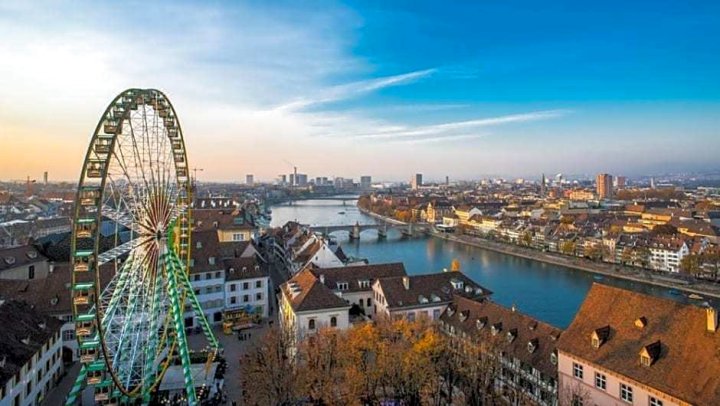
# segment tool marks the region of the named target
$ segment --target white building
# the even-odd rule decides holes
[[[225,271],[225,310],[232,310],[245,309],[249,312],[260,315],[264,318],[269,317],[270,297],[270,279],[267,269],[256,261],[254,257],[249,257],[245,258],[233,258],[223,260]]]
[[[324,239],[313,234],[309,234],[303,239],[296,240],[297,248],[291,248],[291,254],[292,272],[295,273],[309,265],[312,265],[318,268],[330,268],[341,267],[345,265],[325,239]]]
[[[658,237],[649,244],[650,256],[650,267],[655,270],[670,272],[679,272],[680,262],[684,256],[689,255],[689,250],[688,246],[682,239],[672,238],[662,238]]]
[[[392,277],[379,279],[373,284],[374,298],[374,313],[379,316],[384,315],[394,319],[405,318],[409,320],[414,320],[420,317],[427,317],[432,320],[437,320],[451,302],[454,295],[459,295],[472,298],[480,298],[488,296],[493,293],[482,287],[460,272],[442,272],[432,274]]]
[[[40,404],[44,398],[60,379],[63,368],[60,333],[62,322],[52,317],[39,313],[28,303],[16,301],[10,301],[0,304],[0,323],[3,327],[0,336],[0,406],[27,406]]]
[[[301,340],[306,336],[326,327],[344,329],[349,328],[349,310],[351,306],[327,287],[310,269],[304,269],[295,275],[287,282],[281,285],[279,303],[279,317],[281,326],[285,332],[289,333],[294,340]]]

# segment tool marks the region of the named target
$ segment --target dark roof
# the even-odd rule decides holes
[[[475,300],[457,296],[440,317],[443,327],[452,326],[458,336],[464,331],[468,338],[478,342],[494,342],[498,350],[507,353],[511,357],[516,358],[540,371],[545,375],[557,379],[557,366],[552,363],[551,356],[556,349],[557,340],[562,330],[514,310],[502,306],[487,299]],[[491,334],[491,326],[501,323],[502,328],[495,337]],[[513,340],[508,340],[507,332],[514,332]],[[529,342],[534,345],[533,351],[529,352]]]
[[[266,264],[259,264],[255,256],[250,257],[238,258],[227,258],[222,260],[226,274],[226,281],[230,281],[265,277],[269,277],[269,271]]]
[[[342,267],[317,269],[313,267],[311,271],[316,277],[324,279],[324,284],[332,290],[338,290],[338,283],[344,282],[348,283],[348,289],[342,292],[348,292],[371,291],[374,281],[381,278],[402,276],[406,275],[404,264],[401,262],[396,263],[377,264],[367,265],[357,265]],[[368,287],[364,288],[360,286],[360,281],[369,281]]]
[[[288,300],[293,308],[295,312],[337,308],[349,308],[350,306],[347,302],[339,297],[326,286],[308,269],[303,269],[287,282],[280,286],[283,294]]]
[[[43,255],[32,245],[25,245],[18,247],[0,250],[0,271],[20,267],[34,263],[45,261],[48,259]]]
[[[491,291],[477,284],[461,272],[441,272],[431,274],[382,278],[377,281],[385,297],[388,309],[392,310],[409,307],[419,307],[441,303],[451,303],[454,294],[478,298],[490,295]],[[409,278],[409,289],[405,289],[404,278]],[[455,289],[453,283],[462,283],[462,288]],[[429,303],[421,303],[425,298]]]
[[[229,208],[223,209],[214,209],[196,210],[192,211],[193,229],[196,231],[213,230],[215,229],[230,230],[254,229],[254,225],[249,221],[245,219],[245,214],[242,210]]]
[[[191,239],[191,251],[192,265],[190,269],[190,273],[194,273],[215,271],[223,268],[223,260],[229,258],[240,258],[251,243],[250,241],[226,242],[220,242],[217,230],[212,229],[201,231],[193,231]],[[210,263],[213,258],[214,264]]]
[[[0,305],[0,323],[3,327],[0,336],[0,360],[4,360],[4,366],[0,367],[0,386],[4,386],[12,376],[16,374],[49,339],[59,331],[63,323],[54,317],[40,313],[29,304],[21,301],[8,301]]]
[[[707,309],[595,283],[591,289],[572,323],[559,340],[558,349],[609,370],[693,404],[704,405],[716,405],[720,403],[720,332],[707,332]],[[659,355],[650,367],[641,365],[639,355],[643,348],[660,341]],[[591,344],[592,331],[609,325],[609,335],[599,348],[593,348]]]

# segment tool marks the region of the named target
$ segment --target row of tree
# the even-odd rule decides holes
[[[427,320],[410,321],[404,320],[392,321],[384,320],[374,323],[367,323],[344,331],[325,329],[293,346],[293,340],[277,329],[271,330],[258,346],[250,350],[241,361],[245,403],[251,405],[286,405],[302,403],[324,405],[353,405],[378,404],[384,400],[393,400],[402,404],[453,404],[453,396],[457,397],[458,388],[462,388],[463,404],[495,404],[496,399],[492,388],[498,364],[483,356],[476,350],[457,351],[456,346]]]

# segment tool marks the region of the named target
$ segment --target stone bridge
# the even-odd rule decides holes
[[[351,241],[359,239],[362,232],[368,230],[377,230],[378,234],[378,239],[386,239],[389,230],[394,229],[400,230],[404,238],[427,234],[432,230],[429,224],[421,223],[387,222],[380,220],[375,224],[361,224],[357,223],[354,225],[338,225],[318,226],[312,225],[308,228],[314,232],[321,232],[325,235],[338,231],[345,231],[349,233]]]

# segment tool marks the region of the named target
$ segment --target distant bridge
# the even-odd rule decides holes
[[[387,238],[388,231],[392,229],[399,230],[403,237],[411,237],[429,234],[431,227],[425,223],[406,223],[397,221],[389,222],[378,220],[377,224],[368,224],[342,225],[336,225],[320,226],[312,225],[308,228],[314,232],[322,232],[325,236],[338,231],[344,231],[349,233],[351,241],[359,239],[362,232],[368,230],[377,230],[378,234],[378,239],[383,239]]]

